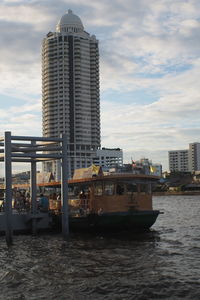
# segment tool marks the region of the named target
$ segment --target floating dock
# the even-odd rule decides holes
[[[52,217],[48,214],[50,213],[42,213],[40,212],[35,215],[34,215],[30,213],[22,212],[23,213],[14,212],[12,215],[12,228],[14,233],[27,232],[31,233],[32,229],[32,223],[34,218],[36,222],[36,226],[37,230],[43,230],[50,229],[51,227],[52,221]],[[0,234],[4,234],[6,230],[6,214],[2,211],[0,214]]]

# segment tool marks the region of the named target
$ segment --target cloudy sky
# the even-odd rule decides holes
[[[1,33],[0,46],[0,133],[8,130],[17,135],[34,135],[41,136],[41,41],[49,31],[55,31],[56,25],[60,18],[69,8],[81,18],[86,31],[97,36],[99,43],[100,49],[101,97],[101,118],[102,146],[109,147],[119,147],[123,149],[125,162],[147,157],[155,163],[162,163],[164,171],[168,169],[168,150],[187,149],[190,142],[200,142],[200,126],[199,122],[200,104],[200,0],[95,0],[0,0],[0,29]]]

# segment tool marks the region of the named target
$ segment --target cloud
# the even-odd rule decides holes
[[[11,23],[25,25],[23,26],[30,25],[34,30],[38,30],[40,31],[42,26],[45,26],[45,24],[50,24],[48,23],[52,20],[52,16],[48,10],[48,14],[44,12],[47,11],[44,6],[34,5],[32,1],[32,5],[26,1],[13,2],[9,1],[9,3],[5,3],[0,4],[0,20],[2,20],[6,23]],[[5,30],[7,29],[5,26]]]
[[[1,134],[2,136],[5,131],[11,131],[13,135],[14,134],[17,135],[37,136],[41,136],[41,127],[42,129],[41,120],[41,101],[39,100],[35,101],[37,102],[33,104],[26,104],[18,106],[12,106],[8,109],[1,109],[0,112],[1,116],[0,123],[1,130]]]
[[[154,90],[159,93],[157,100],[152,103],[143,105],[139,103],[135,103],[133,98],[132,104],[125,104],[121,98],[121,103],[110,102],[107,98],[102,104],[102,129],[103,135],[102,140],[102,144],[110,147],[114,147],[117,141],[119,147],[124,148],[124,157],[126,160],[131,157],[130,153],[138,159],[144,156],[148,157],[158,162],[162,161],[164,168],[168,170],[168,158],[167,151],[178,149],[187,149],[190,142],[199,141],[199,131],[200,133],[199,119],[200,103],[199,98],[200,92],[198,76],[199,70],[199,59],[194,64],[193,68],[179,74],[173,73],[158,79],[147,79],[145,86],[147,90]],[[135,78],[126,78],[125,82],[131,84]],[[157,156],[158,152],[163,155]]]

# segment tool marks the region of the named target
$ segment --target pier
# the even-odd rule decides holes
[[[68,186],[67,181],[68,177],[67,154],[67,137],[64,133],[61,138],[41,137],[19,136],[12,136],[11,132],[7,131],[0,139],[0,161],[5,163],[5,185],[4,208],[4,212],[0,212],[0,231],[4,231],[5,233],[7,245],[11,245],[13,242],[13,232],[20,230],[31,229],[32,233],[36,234],[38,229],[47,228],[51,218],[48,213],[42,213],[37,211],[36,202],[37,194],[36,196],[37,188],[36,176],[37,168],[37,162],[42,162],[52,160],[61,160],[61,168],[62,172],[61,185],[61,201],[62,223],[62,234],[64,239],[67,239],[69,234],[68,207]],[[31,166],[30,190],[31,202],[31,208],[30,212],[26,212],[20,213],[14,210],[12,206],[12,162],[29,163]]]

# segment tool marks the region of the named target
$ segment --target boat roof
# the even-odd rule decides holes
[[[122,173],[118,174],[113,174],[97,176],[90,177],[86,178],[74,179],[70,179],[68,180],[68,184],[87,184],[92,182],[105,181],[134,181],[132,180],[139,181],[145,181],[143,182],[150,181],[157,181],[161,178],[160,177],[153,175],[137,174],[125,173]],[[46,187],[60,186],[61,182],[59,181],[57,182],[50,182],[38,184],[38,186],[46,186]]]

